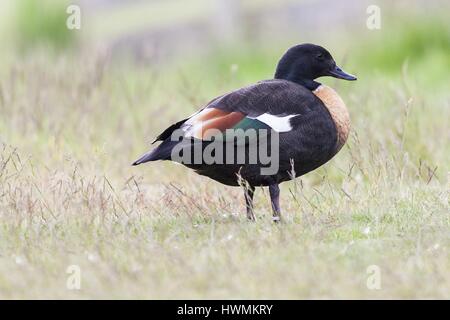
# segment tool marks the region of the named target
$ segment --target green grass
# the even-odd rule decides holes
[[[346,60],[345,68],[359,76],[359,81],[350,83],[329,79],[323,80],[338,90],[349,107],[353,128],[347,145],[330,163],[316,171],[282,186],[281,200],[284,224],[272,224],[267,190],[258,190],[256,196],[257,223],[251,223],[245,220],[242,190],[225,187],[172,163],[157,163],[131,168],[130,163],[150,146],[148,142],[169,124],[191,113],[211,98],[233,88],[271,76],[278,55],[284,50],[259,47],[255,58],[250,45],[213,51],[204,57],[186,59],[165,70],[115,61],[107,65],[101,55],[60,55],[55,59],[40,51],[0,65],[0,230],[0,298],[393,298],[448,298],[450,294],[449,178],[450,148],[448,142],[450,111],[448,92],[441,83],[448,83],[448,76],[440,71],[447,64],[444,57],[440,46],[408,65],[403,60],[385,73],[382,60]],[[81,290],[68,290],[66,270],[71,264],[81,267]],[[367,286],[367,267],[377,265],[381,272],[381,290],[370,290]],[[355,56],[367,49],[354,45]]]
[[[65,27],[68,15],[66,9],[68,5],[68,1],[43,0],[45,1],[27,0],[18,0],[12,10],[13,19],[12,28],[15,35],[14,40],[21,51],[31,51],[36,46],[45,46],[54,49],[60,49],[70,47],[74,44],[75,34]]]

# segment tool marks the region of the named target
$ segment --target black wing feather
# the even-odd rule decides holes
[[[188,118],[181,120],[167,128],[153,140],[151,144],[153,144],[158,141],[163,141],[170,137],[173,132],[181,127],[189,118]]]

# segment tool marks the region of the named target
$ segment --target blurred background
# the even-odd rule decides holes
[[[88,297],[221,298],[368,298],[449,298],[448,201],[450,162],[450,0],[353,1],[309,0],[0,0],[0,298]],[[260,218],[255,225],[245,222],[242,191],[224,186],[168,162],[135,167],[129,165],[151,146],[149,142],[169,125],[192,114],[211,99],[230,90],[271,77],[279,58],[291,45],[310,41],[328,48],[339,65],[359,79],[351,83],[327,77],[318,80],[333,87],[348,104],[353,129],[346,145],[329,164],[282,187],[283,228],[271,228],[267,191],[257,192],[256,210]],[[375,263],[383,267],[383,290],[366,290],[366,267]],[[83,291],[71,291],[65,288],[68,264],[80,265],[83,271]],[[74,24],[79,7],[80,29],[66,27]],[[374,20],[379,8],[379,29]]]
[[[58,55],[68,51],[75,53],[86,51],[91,52],[101,50],[116,57],[133,58],[136,62],[157,65],[175,60],[184,64],[197,60],[204,62],[205,57],[220,55],[225,64],[227,59],[248,58],[242,65],[256,72],[263,69],[266,76],[271,75],[267,71],[267,59],[276,59],[290,45],[302,42],[315,42],[323,45],[342,58],[349,59],[359,69],[398,73],[406,60],[410,65],[427,64],[433,69],[422,77],[443,77],[449,62],[450,34],[448,9],[450,5],[446,0],[382,1],[281,0],[277,1],[263,0],[93,0],[66,1],[62,0],[2,0],[0,5],[2,52],[11,51],[15,54],[29,54],[37,49],[50,48]],[[80,7],[80,29],[70,30],[64,26],[70,13],[66,12],[67,7],[74,4]],[[367,11],[372,4],[380,7],[381,29],[370,30],[365,24],[372,13]]]

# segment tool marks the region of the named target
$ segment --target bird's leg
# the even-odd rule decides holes
[[[269,186],[269,191],[271,200],[271,204],[273,212],[273,221],[275,222],[279,222],[281,218],[280,214],[281,214],[279,202],[280,189],[278,184],[273,184]]]
[[[244,190],[245,196],[246,206],[247,218],[252,221],[254,221],[256,220],[253,209],[253,200],[255,188],[253,186],[247,185],[248,186],[244,186]]]

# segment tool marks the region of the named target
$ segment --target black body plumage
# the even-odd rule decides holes
[[[200,174],[227,185],[238,186],[238,174],[252,186],[267,186],[274,183],[279,183],[293,178],[291,173],[295,172],[295,176],[302,175],[318,167],[328,161],[334,154],[336,150],[336,128],[330,115],[323,103],[309,90],[298,84],[287,80],[275,79],[263,81],[253,85],[239,89],[214,100],[207,107],[212,107],[231,112],[239,111],[255,117],[266,112],[275,115],[284,115],[297,114],[291,119],[292,131],[279,133],[279,169],[277,174],[269,176],[260,175],[260,164],[184,164]],[[170,149],[176,146],[176,142],[170,140],[171,132],[183,125],[183,122],[175,125],[163,132],[160,137],[163,141],[159,146],[150,153],[151,157],[147,157],[146,161],[163,160],[170,160]]]

